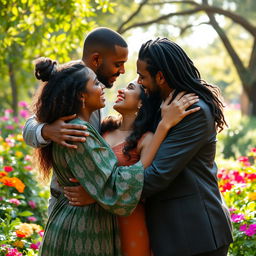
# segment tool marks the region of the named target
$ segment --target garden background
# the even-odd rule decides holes
[[[0,148],[0,256],[37,255],[45,224],[49,191],[49,186],[39,181],[33,158],[33,150],[24,143],[21,133],[25,121],[31,114],[29,110],[33,95],[38,85],[33,73],[33,60],[40,56],[46,56],[62,62],[81,58],[84,36],[92,29],[99,26],[107,26],[121,33],[129,44],[129,59],[126,65],[126,74],[119,78],[114,89],[106,91],[108,104],[104,111],[105,115],[114,113],[111,108],[118,88],[124,87],[128,82],[136,77],[136,68],[135,63],[140,45],[147,40],[158,36],[172,39],[185,49],[200,71],[204,79],[213,84],[217,84],[221,88],[226,104],[225,112],[229,127],[218,135],[218,147],[216,159],[219,169],[219,185],[230,211],[234,229],[234,242],[230,249],[229,255],[255,256],[256,245],[256,133],[256,0],[218,0],[178,1],[153,0],[0,0]]]

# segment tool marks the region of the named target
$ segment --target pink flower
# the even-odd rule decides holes
[[[256,234],[256,230],[249,228],[245,231],[245,233],[246,235],[251,237],[252,236]]]
[[[6,115],[10,115],[8,114],[15,112],[11,109],[6,109],[5,112]]]
[[[9,117],[5,116],[4,116],[0,118],[4,121],[8,121],[9,119]]]
[[[13,171],[13,167],[11,166],[4,166],[4,171],[10,173],[8,172],[12,172]]]
[[[19,123],[19,118],[17,117],[13,117],[15,123]]]
[[[256,153],[256,148],[252,148],[251,151],[252,152]]]
[[[236,211],[236,209],[234,208],[229,208],[229,211],[232,212]]]
[[[35,201],[31,200],[28,202],[28,204],[32,209],[36,208],[36,204]]]
[[[32,216],[31,216],[27,218],[29,222],[30,221],[33,222],[37,221],[37,218]]]
[[[31,161],[32,159],[33,158],[29,155],[26,155],[24,159],[26,161]]]
[[[22,252],[21,254],[16,248],[8,248],[8,254],[7,252],[6,256],[22,256]]]
[[[9,198],[9,202],[14,204],[17,205],[17,206],[21,204],[21,203],[18,199],[14,198],[10,199]]]
[[[3,197],[1,195],[0,200],[1,201],[3,201]]]
[[[32,168],[29,164],[28,166],[24,166],[24,170],[25,169],[29,171],[33,169]]]
[[[247,229],[247,224],[243,224],[245,225],[241,225],[239,229],[241,231],[246,231]]]
[[[24,118],[28,118],[30,115],[29,111],[25,110],[20,110],[19,112],[20,116]]]
[[[7,146],[14,147],[15,145],[15,140],[8,137],[5,139],[5,142],[9,145]]]
[[[14,126],[12,125],[7,125],[5,128],[8,130],[14,130]]]
[[[42,230],[37,233],[41,236],[39,237],[42,237],[44,236],[44,230]]]
[[[21,107],[27,108],[28,107],[28,103],[25,102],[25,101],[21,101],[17,104]]]
[[[35,250],[38,250],[41,244],[41,242],[36,242],[38,243],[34,243],[30,245],[30,249],[31,248]]]
[[[231,218],[232,222],[238,223],[239,222],[243,221],[244,219],[244,215],[242,214],[233,214],[235,213],[231,214]]]
[[[249,160],[249,158],[244,156],[242,156],[238,158],[238,161],[241,162],[248,162]]]

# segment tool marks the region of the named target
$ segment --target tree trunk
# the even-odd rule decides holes
[[[251,86],[251,91],[249,96],[250,102],[250,108],[251,116],[256,117],[256,80]]]
[[[14,116],[17,116],[18,106],[18,91],[15,75],[13,65],[10,61],[8,64],[9,72],[10,83],[12,92],[12,108],[14,112]]]
[[[246,116],[250,115],[250,101],[248,96],[247,93],[243,90],[241,94],[240,99],[241,111],[242,115],[246,115]]]

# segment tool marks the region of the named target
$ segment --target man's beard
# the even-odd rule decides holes
[[[107,80],[109,80],[109,77],[107,77],[104,75],[102,74],[104,74],[103,69],[104,69],[104,65],[102,63],[101,65],[96,72],[97,78],[101,83],[105,85],[106,88],[111,88],[113,87],[113,83],[111,83]],[[117,77],[121,74],[119,72],[114,74],[113,73],[112,77]]]

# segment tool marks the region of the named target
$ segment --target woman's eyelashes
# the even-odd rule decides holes
[[[127,87],[127,89],[131,90],[135,88],[134,87],[132,84],[129,84]]]

